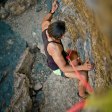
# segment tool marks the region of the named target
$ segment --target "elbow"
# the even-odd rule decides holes
[[[41,26],[46,20],[45,17],[44,17],[41,22]]]
[[[44,20],[44,18],[41,23],[41,26],[43,26]]]

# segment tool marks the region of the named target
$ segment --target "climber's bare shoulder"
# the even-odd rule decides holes
[[[53,42],[52,42],[48,44],[47,50],[48,52],[51,56],[60,54],[62,51],[63,50],[61,45]]]

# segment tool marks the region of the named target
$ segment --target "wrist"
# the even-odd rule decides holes
[[[83,67],[83,65],[80,65],[80,69],[83,70],[84,70]]]
[[[83,67],[83,65],[79,65],[81,66],[78,66],[79,70],[80,71],[84,70]]]
[[[55,12],[56,11],[50,10],[49,13],[54,14]]]
[[[78,71],[82,71],[83,70],[83,66],[81,64],[80,66],[76,66],[76,68]]]

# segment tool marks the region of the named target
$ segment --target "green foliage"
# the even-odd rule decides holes
[[[103,93],[100,92],[100,94],[94,94],[90,96],[87,100],[87,102],[85,108],[89,108],[87,107],[97,109],[101,111],[102,112],[112,112],[112,90],[108,90],[110,91],[103,91]]]

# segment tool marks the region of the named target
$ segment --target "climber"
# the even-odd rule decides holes
[[[76,50],[72,50],[68,49],[67,52],[69,55],[69,63],[72,67],[72,65],[75,67],[82,64],[82,62],[79,56],[77,51]],[[88,91],[83,85],[82,81],[80,79],[78,85],[78,90],[79,92],[77,94],[79,97],[84,99],[85,98],[89,95],[87,91]],[[88,71],[84,70],[78,72],[80,73],[80,74],[83,79],[87,82],[88,82]],[[81,97],[79,93],[84,94],[86,95],[82,97],[82,95]],[[86,62],[87,63],[90,61],[87,59]],[[70,63],[70,61],[71,61],[71,62]]]
[[[51,22],[53,15],[58,8],[59,4],[57,1],[58,0],[54,0],[53,5],[52,3],[52,8],[49,13],[45,16],[42,22],[42,37],[44,44],[44,49],[47,56],[47,62],[49,67],[53,70],[54,74],[64,76],[70,78],[76,78],[74,71],[74,70],[70,64],[69,63],[66,57],[67,55],[67,54],[64,50],[63,43],[62,45],[61,39],[64,38],[65,30],[66,32],[65,22],[63,21],[58,21],[51,23]],[[79,71],[88,71],[92,69],[92,65],[86,61],[82,66],[82,64],[75,67]],[[79,95],[82,97],[83,97],[87,94],[85,94],[85,90],[83,90],[81,91],[83,92],[79,91]],[[84,74],[85,76],[85,73]]]

